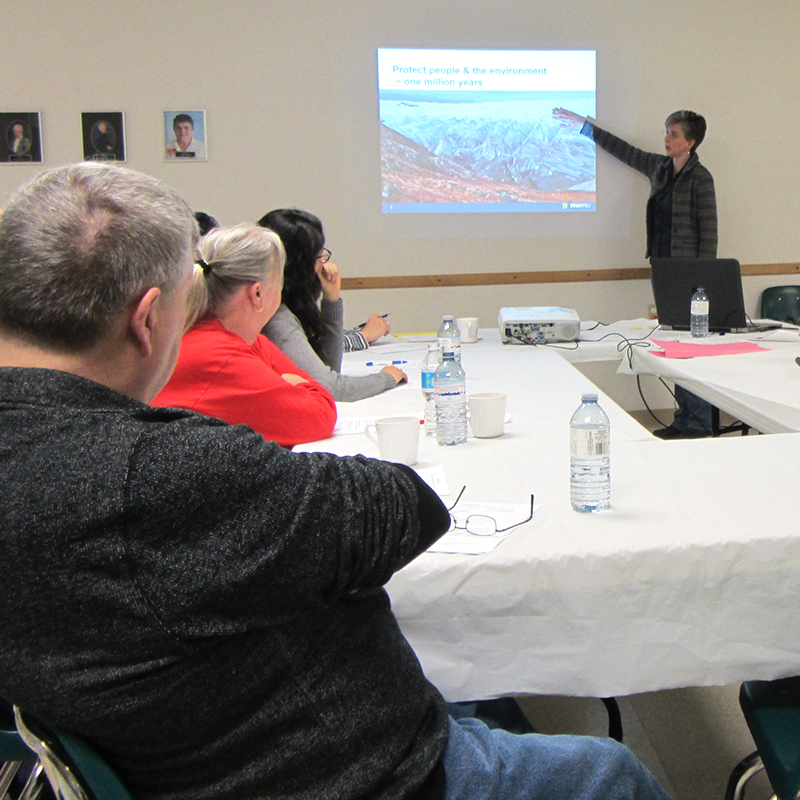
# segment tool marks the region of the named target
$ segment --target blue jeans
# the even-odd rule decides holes
[[[712,430],[712,405],[704,400],[676,384],[675,389],[675,399],[678,405],[672,425],[679,430],[700,430],[710,434]]]
[[[498,729],[491,730],[478,720],[467,718],[456,721],[451,718],[448,743],[443,758],[446,777],[446,800],[584,800],[669,800],[668,796],[646,769],[626,747],[613,740],[578,736],[517,735]]]

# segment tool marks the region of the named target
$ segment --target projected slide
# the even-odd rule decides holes
[[[552,117],[553,108],[563,107],[585,116],[596,116],[596,51],[445,50],[381,48],[377,50],[381,154],[382,210],[387,213],[538,212],[583,212],[595,210],[595,146],[591,139],[560,127]]]

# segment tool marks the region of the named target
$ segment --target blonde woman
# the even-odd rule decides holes
[[[328,391],[299,368],[260,332],[280,304],[285,256],[282,244],[275,233],[255,225],[244,224],[233,227],[212,229],[199,243],[200,258],[196,264],[189,299],[188,331],[183,338],[179,358],[171,379],[152,405],[185,408],[235,424],[244,423],[263,436],[285,447],[329,437],[336,422],[336,404]]]

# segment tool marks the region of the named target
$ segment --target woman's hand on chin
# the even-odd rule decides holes
[[[339,273],[338,266],[334,263],[330,262],[324,263],[318,260],[316,269],[321,283],[323,295],[323,299],[330,302],[334,302],[339,300],[341,287],[341,279]]]

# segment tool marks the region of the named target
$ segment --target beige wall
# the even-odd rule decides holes
[[[652,0],[562,0],[550,3],[379,0],[267,2],[263,0],[85,0],[74,4],[45,0],[0,0],[0,47],[4,64],[1,111],[42,111],[46,167],[80,158],[79,112],[122,109],[126,115],[128,166],[159,176],[179,189],[195,208],[211,212],[224,223],[256,218],[274,206],[299,205],[317,213],[325,222],[329,244],[344,273],[351,276],[644,266],[644,209],[647,181],[601,154],[597,157],[601,210],[593,220],[555,219],[550,215],[469,215],[380,217],[377,195],[379,191],[375,49],[380,46],[597,49],[599,122],[644,148],[659,149],[664,116],[675,108],[692,107],[708,116],[709,134],[699,153],[716,179],[720,216],[720,255],[736,257],[744,263],[781,263],[800,259],[800,175],[795,140],[800,120],[796,36],[800,26],[800,4],[793,0],[674,0],[666,4]],[[644,315],[651,298],[647,281],[451,289],[347,292],[348,322],[360,322],[371,309],[392,312],[396,330],[431,329],[442,312],[479,314],[482,324],[492,324],[501,305],[558,304],[576,308],[583,318],[609,319]],[[166,163],[162,157],[161,111],[181,107],[208,111],[210,161],[200,164]],[[0,166],[0,205],[37,167]],[[754,312],[760,286],[792,281],[779,278],[747,279],[748,311]]]

